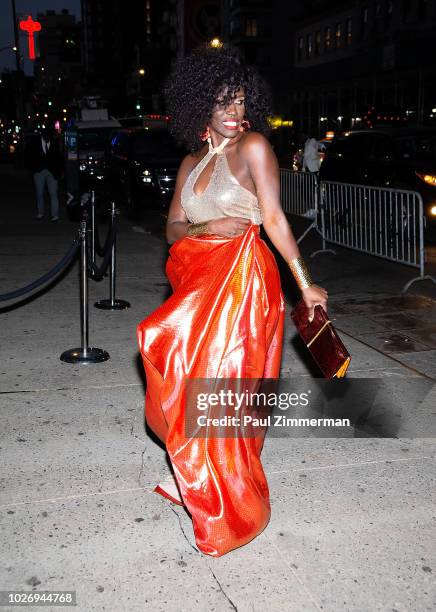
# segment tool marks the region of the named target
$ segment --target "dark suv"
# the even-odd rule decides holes
[[[436,129],[398,129],[392,131],[382,130],[353,131],[335,137],[328,150],[321,166],[319,176],[321,180],[405,189],[418,192],[422,196],[426,221],[426,237],[432,240],[436,239]]]
[[[114,133],[112,140],[109,158],[110,178],[115,197],[127,206],[127,213],[130,218],[137,219],[147,210],[161,211],[166,209],[174,191],[176,177],[179,165],[186,152],[179,148],[166,129],[144,129],[122,129]]]

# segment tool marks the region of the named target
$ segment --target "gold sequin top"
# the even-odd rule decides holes
[[[252,223],[260,225],[262,221],[261,211],[257,197],[241,185],[230,170],[224,148],[230,139],[224,139],[220,146],[213,148],[209,142],[209,151],[190,173],[182,189],[181,196],[181,205],[185,212],[188,219],[191,223],[200,223],[227,216],[232,217],[240,217],[250,219]],[[207,186],[201,195],[197,195],[194,190],[197,180],[202,172],[214,155],[217,155],[213,171]]]

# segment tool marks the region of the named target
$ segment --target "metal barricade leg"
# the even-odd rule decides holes
[[[420,275],[408,281],[404,286],[401,293],[404,293],[416,282],[424,280],[429,280],[436,285],[436,278],[430,275],[425,275],[425,257],[424,234],[424,224],[425,220],[423,208],[423,203],[421,198],[419,204],[419,228],[418,232],[419,236],[419,243],[418,247],[419,251],[419,265]]]
[[[87,248],[87,221],[86,219],[81,222],[80,229],[81,246],[80,269],[81,307],[80,315],[81,321],[81,347],[67,350],[61,354],[60,359],[67,363],[96,363],[105,361],[110,358],[109,354],[105,351],[99,348],[89,347],[89,319],[88,296]]]
[[[317,184],[317,193],[315,201],[316,209],[316,218],[315,222],[317,231],[321,234],[322,242],[322,248],[311,253],[310,258],[312,258],[319,254],[329,252],[336,255],[336,251],[333,249],[326,249],[325,228],[325,203],[326,205],[325,186],[322,182]],[[320,212],[321,222],[321,230],[319,230],[318,225],[318,212]]]
[[[115,298],[116,284],[116,234],[113,239],[112,247],[110,271],[109,274],[109,289],[110,295],[109,299],[104,299],[100,300],[94,304],[95,308],[106,310],[123,310],[130,307],[130,303],[124,300],[118,299]],[[111,202],[111,219],[112,227],[114,227],[115,221],[115,217],[118,212],[115,207],[115,203]]]

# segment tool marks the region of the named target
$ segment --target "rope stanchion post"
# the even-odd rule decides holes
[[[91,192],[91,261],[94,265],[96,260],[95,237],[95,192],[93,189]]]
[[[115,298],[116,286],[116,231],[113,237],[112,245],[111,260],[109,275],[109,285],[110,295],[109,299],[103,299],[95,303],[94,306],[99,309],[108,310],[123,310],[130,307],[130,303],[124,300],[118,299]],[[111,219],[112,227],[115,228],[115,218],[118,213],[114,202],[111,202]]]
[[[109,354],[102,349],[89,346],[89,318],[88,295],[88,281],[87,258],[87,220],[85,215],[85,219],[81,221],[79,233],[81,242],[80,273],[81,301],[81,347],[67,350],[60,357],[61,360],[68,363],[83,363],[81,364],[104,362],[110,358]]]

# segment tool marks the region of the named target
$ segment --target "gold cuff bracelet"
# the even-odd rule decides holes
[[[300,289],[300,290],[305,289],[309,287],[313,284],[310,274],[306,266],[302,257],[298,257],[288,262],[288,265]]]
[[[199,235],[209,234],[208,229],[207,222],[202,222],[204,223],[189,224],[187,230],[187,235],[192,237],[201,236]]]

